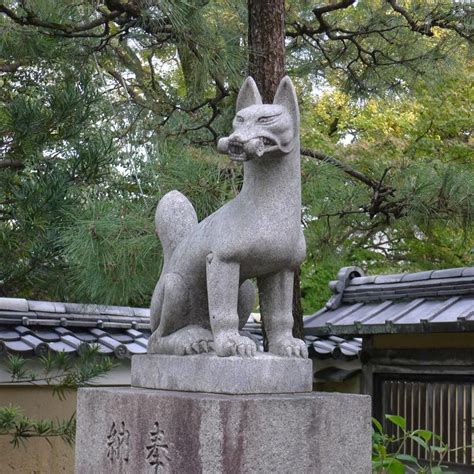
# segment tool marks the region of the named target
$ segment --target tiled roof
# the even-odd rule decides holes
[[[131,357],[132,355],[146,353],[149,334],[149,309],[98,305],[88,305],[30,300],[15,298],[0,298],[0,353],[5,351],[41,355],[49,351],[74,353],[91,344],[97,345],[99,351],[104,354],[113,355],[119,358]]]
[[[305,320],[305,330],[308,334],[321,335],[356,335],[392,333],[474,331],[474,267],[469,267],[411,273],[373,276],[365,276],[360,268],[354,267],[344,267],[338,274],[337,280],[330,283],[333,295],[324,308]]]
[[[0,352],[16,352],[31,355],[41,355],[50,351],[57,352],[64,351],[70,353],[78,352],[88,344],[96,344],[100,352],[120,358],[130,358],[132,355],[146,353],[148,339],[150,335],[149,320],[149,308],[140,308],[38,301],[15,298],[0,298]],[[321,358],[356,359],[361,348],[361,339],[351,339],[334,336],[328,337],[307,336],[306,341],[311,356]],[[252,315],[244,328],[258,344],[260,350],[263,350],[263,338],[259,317]]]
[[[309,356],[321,359],[331,358],[338,359],[351,360],[357,358],[362,348],[362,338],[346,338],[335,336],[318,337],[313,335],[305,335],[305,341],[308,348]],[[248,331],[259,346],[260,350],[263,350],[263,338],[261,324],[256,317],[251,317],[243,329]]]

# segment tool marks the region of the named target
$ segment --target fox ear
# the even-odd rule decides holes
[[[236,110],[237,112],[243,109],[252,105],[262,105],[262,99],[257,87],[256,83],[252,77],[247,77],[242,86],[238,94],[236,105]]]
[[[277,89],[273,103],[284,106],[288,110],[290,114],[294,119],[296,123],[299,123],[299,110],[297,98],[295,90],[291,80],[287,75],[281,80]]]

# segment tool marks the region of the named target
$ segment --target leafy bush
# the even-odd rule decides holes
[[[373,418],[373,432],[372,445],[373,449],[372,458],[372,465],[373,473],[382,474],[404,474],[408,472],[420,474],[428,473],[434,474],[454,472],[449,470],[442,463],[448,453],[459,450],[466,449],[466,447],[451,448],[437,435],[431,431],[422,429],[412,430],[407,430],[407,426],[406,419],[397,415],[385,415],[385,418],[400,429],[402,435],[389,435],[384,432],[382,425],[377,419]],[[426,458],[422,461],[418,460],[415,456],[403,453],[404,449],[408,442],[412,441],[416,443],[424,449],[426,453]]]

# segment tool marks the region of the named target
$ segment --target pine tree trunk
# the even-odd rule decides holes
[[[248,0],[248,35],[249,57],[249,75],[254,78],[261,94],[264,103],[271,103],[273,99],[279,83],[285,74],[285,0]],[[295,273],[293,295],[293,315],[294,323],[293,336],[304,339],[303,322],[303,313],[301,301],[300,276],[299,268]],[[267,350],[267,339],[263,325],[264,342],[265,350]]]
[[[265,103],[271,103],[279,83],[285,73],[285,47],[284,43],[285,35],[284,25],[285,17],[284,0],[248,0],[248,34],[249,56],[249,75],[254,78]]]

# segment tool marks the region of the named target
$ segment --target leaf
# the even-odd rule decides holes
[[[416,435],[410,434],[409,437],[410,438],[421,446],[428,451],[430,450],[430,449],[429,445],[425,442],[425,440]]]
[[[406,430],[406,419],[398,415],[385,415],[386,419],[387,419],[391,422],[399,427],[404,431]]]
[[[417,458],[415,456],[407,454],[398,454],[394,457],[400,461],[407,462],[409,462],[417,464],[418,462]]]
[[[406,470],[404,465],[399,461],[395,459],[392,459],[390,464],[387,467],[387,472],[391,474],[405,474]]]
[[[427,442],[431,440],[433,436],[433,432],[426,430],[419,429],[414,431],[410,434],[413,435],[419,436],[422,438]]]
[[[379,433],[383,434],[383,429],[381,424],[376,418],[372,418],[372,422],[375,427],[379,432]]]

